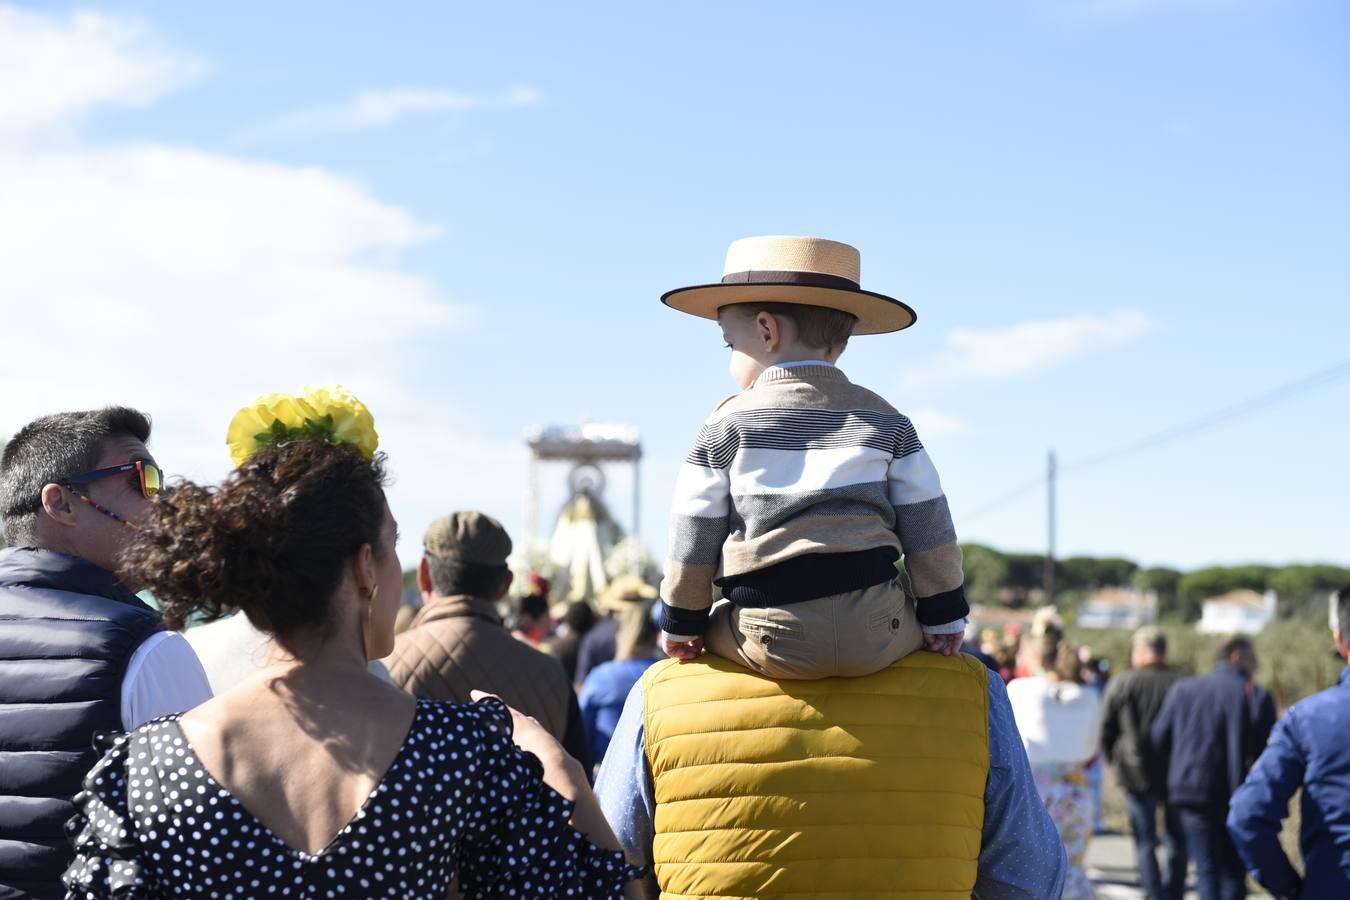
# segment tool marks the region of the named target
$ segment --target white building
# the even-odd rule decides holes
[[[1267,590],[1264,595],[1250,590],[1239,590],[1203,601],[1202,616],[1196,627],[1199,632],[1215,634],[1257,634],[1276,617],[1277,596],[1274,590]]]
[[[1144,591],[1115,587],[1097,589],[1078,606],[1077,621],[1080,627],[1098,629],[1136,629],[1145,625],[1156,623],[1158,612],[1158,597],[1156,591]]]

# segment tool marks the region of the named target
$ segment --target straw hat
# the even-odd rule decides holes
[[[909,306],[891,297],[860,289],[860,253],[850,245],[819,238],[783,236],[764,236],[735,240],[728,249],[721,282],[676,289],[662,295],[662,302],[676,310],[715,320],[720,306],[752,302],[789,303],[818,306],[845,311],[859,318],[853,334],[875,334],[899,331],[915,323],[916,315]]]
[[[612,612],[621,612],[635,607],[643,602],[657,598],[657,591],[641,579],[631,575],[621,575],[612,580],[596,599],[601,610]]]

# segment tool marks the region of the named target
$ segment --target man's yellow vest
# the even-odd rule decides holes
[[[775,682],[708,654],[695,662],[664,661],[649,668],[643,677],[645,745],[655,790],[654,870],[664,898],[879,897],[968,900],[975,885],[984,813],[984,794],[989,765],[987,669],[972,657],[916,652],[885,670],[865,677]]]

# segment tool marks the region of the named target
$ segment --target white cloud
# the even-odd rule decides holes
[[[157,383],[167,394],[157,405],[184,416],[200,406],[199,394],[232,396],[256,379],[313,380],[313,370],[362,369],[419,328],[453,325],[457,312],[428,281],[397,268],[397,253],[435,236],[438,230],[372,198],[360,185],[320,170],[295,169],[177,148],[147,145],[21,155],[0,153],[0,240],[8,259],[0,274],[10,349],[0,367],[0,392],[34,409],[48,408],[76,392],[110,393],[141,383]],[[61,347],[62,365],[50,365],[53,348]]]
[[[930,407],[923,407],[906,411],[906,415],[910,418],[921,440],[927,442],[938,441],[969,436],[975,433],[975,429],[963,419]]]
[[[260,393],[332,381],[346,384],[373,408],[397,481],[390,497],[414,546],[423,523],[450,507],[517,496],[523,471],[517,445],[478,436],[471,422],[457,421],[453,397],[422,381],[409,359],[412,342],[428,330],[462,326],[476,311],[449,301],[434,282],[401,266],[401,254],[436,238],[441,229],[375,197],[359,182],[320,168],[281,165],[198,149],[149,143],[93,145],[78,139],[78,120],[96,106],[147,102],[190,81],[195,67],[153,62],[180,57],[169,51],[146,52],[154,43],[141,28],[101,17],[45,18],[0,7],[0,98],[25,117],[11,127],[16,140],[0,144],[0,308],[6,349],[0,356],[0,434],[11,433],[39,413],[117,403],[143,408],[157,419],[153,447],[169,471],[214,481],[229,469],[223,434],[234,411]],[[43,104],[12,99],[27,90],[31,72],[60,72],[73,49],[98,61],[102,86],[62,87],[62,99]]]
[[[385,127],[410,116],[442,112],[457,112],[488,108],[514,108],[536,105],[540,99],[539,91],[528,87],[517,87],[499,95],[476,95],[441,89],[409,88],[362,91],[343,104],[304,110],[281,117],[250,132],[247,137],[257,139],[270,137],[307,136],[327,133],[365,130]]]
[[[952,381],[1003,378],[1036,372],[1083,355],[1091,350],[1127,343],[1152,328],[1152,320],[1141,311],[1124,309],[1101,315],[1088,315],[1061,319],[1028,321],[1004,328],[988,330],[958,329],[946,336],[944,350],[937,358],[921,364],[902,378],[902,385],[907,388],[923,387]]]
[[[61,19],[0,5],[0,138],[32,137],[52,130],[69,129],[96,105],[145,106],[197,76],[205,68],[201,59],[162,47],[140,23],[81,11]]]

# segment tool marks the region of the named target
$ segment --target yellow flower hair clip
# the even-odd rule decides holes
[[[227,442],[234,465],[238,467],[260,449],[302,439],[320,439],[352,446],[366,459],[372,459],[379,444],[373,418],[367,407],[348,390],[338,385],[303,387],[299,395],[276,393],[260,396],[254,403],[239,410],[232,419],[227,434]]]

